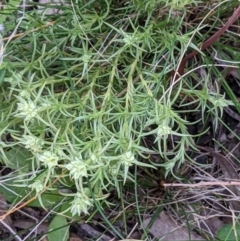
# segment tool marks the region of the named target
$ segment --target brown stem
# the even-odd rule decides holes
[[[240,6],[237,6],[239,7],[235,10],[233,14],[224,26],[214,34],[211,37],[205,41],[200,49],[200,50],[204,50],[214,43],[236,20],[240,17]],[[174,81],[175,79],[175,78],[183,75],[184,73],[184,68],[187,61],[187,60],[191,58],[199,53],[198,51],[193,51],[184,58],[182,59],[180,64],[176,71],[173,71],[171,75],[173,78]]]

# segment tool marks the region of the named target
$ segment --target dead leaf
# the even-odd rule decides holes
[[[204,218],[201,220],[199,220],[200,225],[202,228],[203,229],[207,227],[208,230],[211,230],[211,233],[215,235],[216,235],[218,230],[223,226],[224,226],[224,222],[219,218],[217,211],[213,210],[205,209],[204,208],[200,215],[201,216]]]
[[[25,229],[29,229],[29,230],[33,229],[36,225],[36,221],[30,220],[19,219],[13,222],[13,226],[18,228]],[[38,227],[35,232],[38,234],[46,233],[48,230],[48,224],[46,223],[41,223]]]
[[[83,241],[81,238],[75,237],[70,237],[69,241]]]
[[[0,216],[4,215],[8,209],[8,206],[6,200],[2,194],[0,192]],[[10,217],[11,216],[8,216],[3,220],[9,224],[7,225],[12,225],[12,221]]]
[[[119,241],[141,241],[143,240],[131,239],[126,239],[122,240]]]
[[[190,237],[193,240],[205,240],[201,236],[190,230],[190,231],[186,228],[181,226],[166,213],[164,212],[163,211],[155,221],[149,231],[156,238],[160,241],[170,241],[168,240],[175,241],[185,240],[183,241],[189,240]],[[152,218],[147,218],[149,219],[144,220],[143,225],[145,229]]]
[[[228,180],[239,180],[239,177],[237,172],[234,167],[229,160],[219,153],[214,150],[213,148],[208,147],[196,146],[200,149],[208,152],[214,157],[215,157],[221,168],[225,178]],[[233,201],[229,202],[232,207],[233,210],[235,211],[239,211],[240,209],[240,203],[239,201],[231,200]],[[235,187],[230,187],[229,190],[237,197],[239,197],[240,195],[240,191]]]

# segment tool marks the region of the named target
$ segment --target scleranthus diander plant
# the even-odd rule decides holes
[[[182,34],[177,31],[183,17],[168,15],[169,5],[173,2],[177,5],[177,10],[194,1],[186,1],[179,6],[179,1],[168,1],[152,1],[145,10],[140,0],[123,7],[120,0],[115,3],[99,0],[87,4],[83,1],[71,1],[71,8],[65,0],[66,5],[58,8],[64,10],[52,18],[47,15],[39,15],[38,11],[29,12],[19,27],[19,36],[12,40],[5,50],[6,56],[3,60],[1,87],[1,101],[0,108],[2,117],[0,157],[3,164],[20,167],[19,172],[27,173],[26,178],[17,178],[17,187],[28,187],[23,191],[24,195],[31,191],[36,192],[43,207],[53,205],[50,201],[41,199],[41,195],[45,192],[57,194],[70,198],[69,207],[64,212],[70,210],[73,215],[87,214],[94,200],[103,200],[115,188],[120,196],[120,185],[133,180],[131,169],[134,165],[145,168],[165,167],[167,176],[170,172],[174,176],[176,167],[180,167],[188,157],[186,153],[186,148],[194,148],[193,137],[187,132],[189,123],[179,110],[181,106],[192,108],[201,91],[198,85],[187,89],[189,79],[183,78],[171,87],[170,72],[176,68],[179,57],[173,55],[179,42],[183,51],[190,37],[190,33]],[[189,109],[189,112],[197,112],[201,109],[215,111],[229,104],[218,92],[217,96],[207,92],[205,98],[196,109]],[[159,6],[162,10],[162,25],[160,31],[156,13]],[[168,40],[161,33],[174,32],[174,39]],[[147,136],[154,139],[152,145],[148,145],[143,141]],[[159,155],[159,163],[152,162],[151,154]],[[183,95],[191,97],[187,102]],[[134,6],[140,10],[136,15]],[[15,158],[11,158],[15,152]]]

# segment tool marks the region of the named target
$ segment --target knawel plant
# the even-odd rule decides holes
[[[2,164],[16,171],[17,175],[5,180],[1,188],[8,200],[17,202],[30,193],[27,199],[37,197],[42,207],[49,207],[65,197],[69,206],[63,212],[71,211],[72,215],[87,214],[93,206],[94,200],[100,201],[106,199],[111,191],[116,189],[118,194],[121,195],[119,186],[127,181],[133,181],[131,169],[135,165],[144,168],[165,167],[165,174],[178,175],[174,172],[187,160],[191,160],[185,149],[195,149],[193,136],[189,134],[187,127],[191,124],[183,113],[206,111],[214,112],[217,119],[222,113],[222,108],[230,104],[220,93],[211,92],[204,79],[200,80],[198,84],[192,84],[188,78],[184,77],[173,83],[171,79],[171,72],[175,69],[192,35],[197,33],[191,31],[184,33],[180,31],[184,16],[177,13],[196,1],[123,1],[93,0],[91,1],[63,1],[61,5],[52,6],[21,12],[16,12],[8,16],[10,21],[17,22],[21,19],[16,30],[5,23],[0,43],[2,47],[1,56],[0,76],[1,90],[0,96],[1,126],[0,159]],[[56,8],[60,11],[55,15],[46,14],[47,8]],[[154,138],[153,146],[147,146],[144,139],[149,137]],[[152,161],[151,154],[159,155],[159,162]],[[14,32],[10,42],[5,44],[9,34]]]

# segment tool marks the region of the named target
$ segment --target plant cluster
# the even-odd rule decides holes
[[[7,41],[1,40],[0,82],[1,86],[0,98],[1,126],[0,159],[4,165],[17,171],[17,176],[4,183],[3,188],[10,196],[18,200],[32,191],[36,193],[42,206],[49,206],[53,204],[41,198],[45,192],[67,196],[68,204],[64,211],[70,210],[72,215],[86,213],[93,206],[93,202],[105,199],[112,189],[117,189],[120,196],[120,186],[128,180],[133,180],[130,168],[134,165],[141,167],[165,167],[165,175],[174,174],[178,167],[188,159],[185,149],[194,148],[194,138],[188,131],[188,126],[194,124],[187,121],[185,113],[201,111],[204,120],[204,112],[215,113],[217,118],[221,115],[223,107],[232,104],[224,96],[210,88],[211,82],[210,76],[200,79],[192,72],[193,82],[186,76],[173,82],[170,77],[195,35],[199,37],[198,32],[201,26],[194,30],[186,28],[182,31],[182,25],[187,12],[186,8],[197,1],[161,1],[157,0],[143,1],[136,0],[124,1],[93,0],[89,1],[65,1],[61,4],[23,11],[17,8],[6,17],[10,24],[2,23],[5,29],[1,37]],[[159,164],[151,161],[151,154],[159,154]],[[12,186],[21,188],[21,196],[16,192],[8,190]],[[48,8],[57,8],[58,14],[48,15]],[[152,147],[147,145],[144,140],[149,137],[154,139]]]

